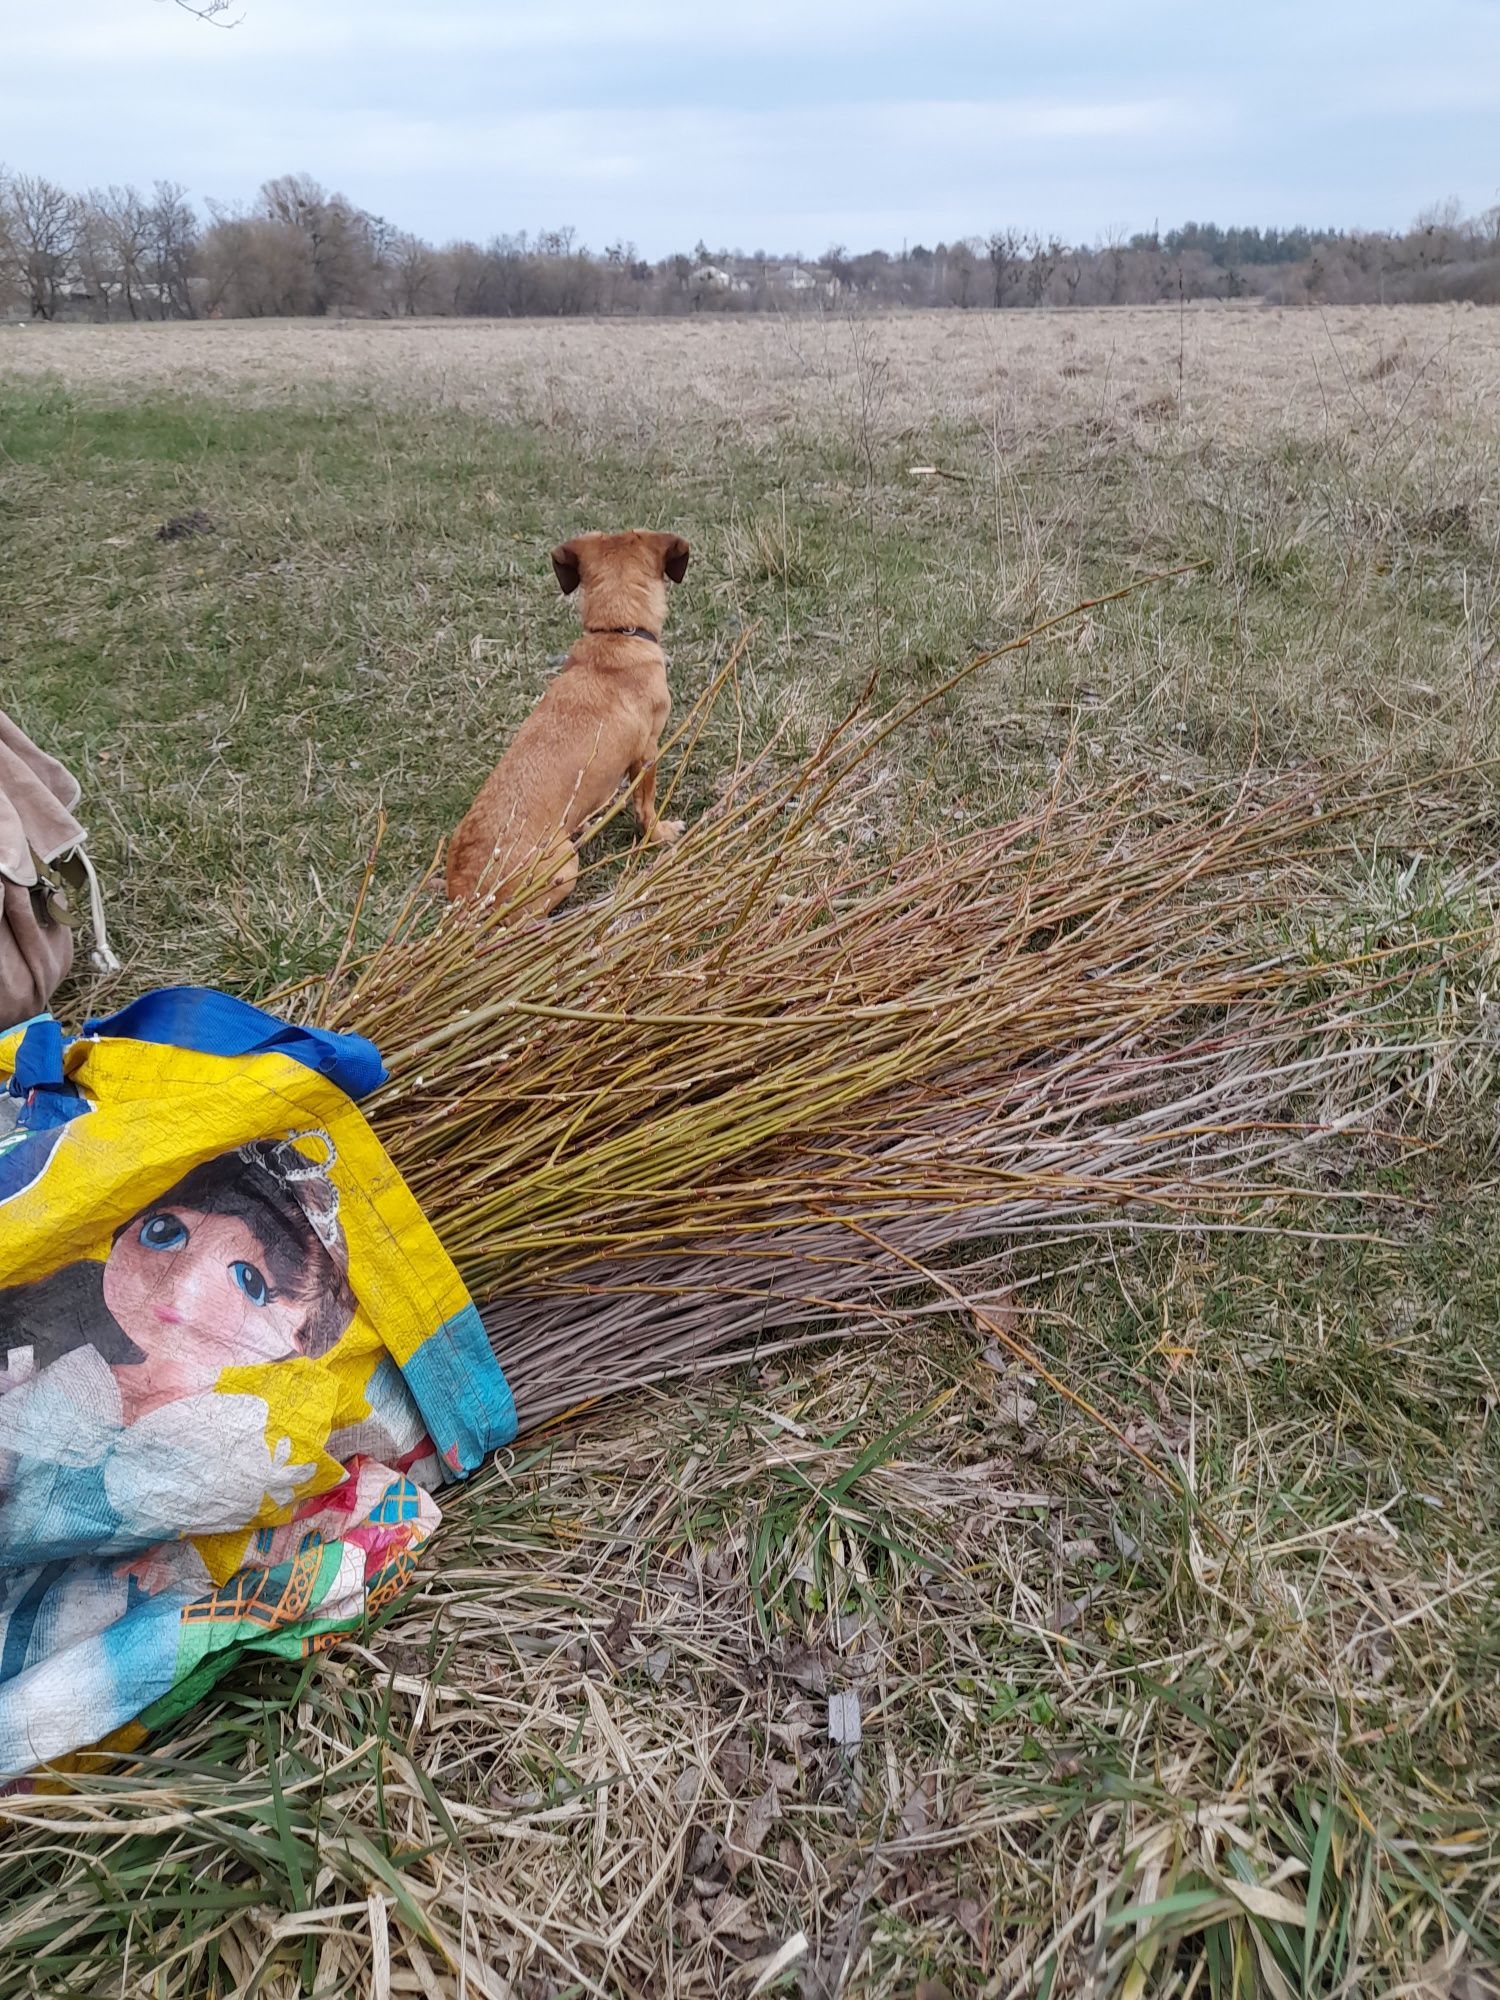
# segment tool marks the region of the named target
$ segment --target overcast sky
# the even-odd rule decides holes
[[[78,186],[175,177],[199,196],[246,201],[268,175],[305,170],[364,206],[437,240],[569,223],[595,248],[623,236],[651,257],[694,244],[817,253],[834,240],[858,248],[951,238],[1008,223],[1080,240],[1192,218],[1285,224],[1404,225],[1421,206],[1453,194],[1474,210],[1500,202],[1500,0],[957,0],[425,0],[239,0],[232,31],[204,25],[167,0],[0,0],[0,161]]]

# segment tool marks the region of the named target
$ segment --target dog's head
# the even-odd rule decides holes
[[[691,555],[688,542],[678,535],[661,532],[632,531],[618,534],[587,533],[554,548],[551,559],[562,593],[580,592],[580,616],[586,629],[599,630],[639,627],[659,634],[665,619],[667,582],[681,583]]]

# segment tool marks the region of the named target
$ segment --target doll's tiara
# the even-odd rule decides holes
[[[339,1242],[339,1192],[330,1177],[338,1152],[328,1132],[314,1128],[289,1134],[280,1140],[253,1142],[239,1149],[240,1157],[263,1168],[293,1197],[325,1249],[335,1250]],[[323,1157],[315,1161],[300,1149],[301,1141],[317,1140],[323,1149]]]

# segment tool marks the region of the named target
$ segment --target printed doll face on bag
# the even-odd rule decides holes
[[[266,1248],[245,1219],[181,1206],[160,1206],[133,1220],[115,1242],[105,1268],[105,1302],[124,1333],[149,1360],[178,1359],[181,1371],[203,1378],[194,1385],[208,1387],[222,1367],[283,1360],[298,1352],[310,1302],[297,1290],[273,1283]]]
[[[211,1387],[222,1369],[327,1352],[354,1314],[345,1279],[308,1215],[317,1212],[315,1180],[291,1182],[274,1170],[278,1149],[266,1147],[208,1162],[123,1226],[114,1239],[103,1274],[104,1303],[153,1379],[155,1391],[189,1395]],[[331,1221],[324,1227],[337,1239],[337,1225]]]

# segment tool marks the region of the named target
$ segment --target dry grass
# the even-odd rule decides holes
[[[393,1621],[316,1669],[244,1688],[177,1735],[167,1760],[68,1798],[13,1806],[30,1848],[0,1939],[42,1961],[44,1993],[181,1990],[247,1993],[744,1993],[786,1940],[805,1940],[782,1990],[905,1994],[932,1976],[959,1992],[1156,1990],[1196,1962],[1227,1992],[1299,1990],[1334,1991],[1355,1972],[1362,1990],[1481,1994],[1496,1866],[1495,1817],[1479,1798],[1454,1794],[1453,1766],[1493,1722],[1491,1569],[1460,1561],[1438,1579],[1415,1574],[1386,1500],[1328,1515],[1304,1498],[1267,1509],[1306,1433],[1278,1422],[1221,1464],[1190,1404],[1166,1422],[1195,1478],[1194,1511],[1163,1506],[1085,1424],[1037,1415],[1034,1393],[966,1342],[927,1336],[788,1376],[774,1364],[746,1377],[732,1398],[637,1399],[552,1444],[511,1453],[455,1507],[439,1561]],[[853,1750],[828,1740],[829,1695],[856,1696],[863,1741]],[[1197,1365],[1229,1367],[1249,1394],[1261,1387],[1256,1361],[1207,1342]],[[13,1956],[7,1990],[27,1991],[24,1959]],[[1368,1790],[1372,1746],[1390,1774]]]
[[[1167,395],[1184,419],[1228,444],[1263,436],[1268,425],[1310,435],[1341,416],[1346,391],[1405,437],[1491,390],[1500,368],[1500,323],[1476,307],[1334,308],[1326,314],[1221,306],[1068,313],[930,313],[857,320],[761,316],[663,321],[226,322],[145,326],[0,326],[0,374],[108,396],[186,391],[258,406],[318,392],[375,397],[388,407],[432,401],[504,421],[584,433],[593,443],[668,444],[707,430],[736,443],[755,443],[793,431],[815,435],[854,416],[869,393],[861,378],[878,371],[881,430],[918,434],[975,422],[1033,436],[1080,420],[1125,424],[1139,401]]]
[[[22,719],[88,773],[131,981],[187,973],[262,992],[324,975],[343,945],[381,808],[390,821],[353,957],[385,933],[568,629],[543,559],[562,529],[639,519],[687,531],[696,565],[674,606],[674,686],[700,694],[752,627],[734,688],[682,761],[679,798],[710,829],[741,755],[782,785],[875,668],[877,714],[1038,618],[1148,570],[1206,558],[1208,570],[1106,609],[953,692],[885,745],[809,869],[845,881],[924,841],[1004,862],[1004,825],[1129,784],[1144,827],[1193,818],[1193,800],[1305,796],[1309,769],[1375,760],[1397,789],[1385,809],[1275,857],[1222,919],[1223,948],[1302,964],[1298,1000],[1351,1026],[1413,1149],[1350,1133],[1319,1158],[1301,1234],[1126,1230],[1049,1246],[1023,1238],[988,1272],[990,1328],[920,1287],[886,1292],[878,1342],[758,1360],[718,1383],[638,1392],[515,1451],[453,1498],[433,1568],[381,1626],[325,1662],[240,1675],[133,1769],[7,1809],[0,1995],[67,1995],[674,1994],[914,1995],[1381,1994],[1480,1999],[1500,1945],[1499,1213],[1494,1176],[1494,791],[1496,630],[1500,324],[1476,311],[1297,315],[1244,311],[651,326],[211,327],[0,332],[0,506],[15,557],[0,585]],[[457,1247],[529,1280],[560,1266],[520,1216]],[[1010,1332],[1176,1480],[1176,1494],[1005,1346]],[[642,909],[675,879],[629,863],[606,834],[596,891]],[[559,927],[625,981],[599,909]],[[563,1238],[601,1210],[598,1176],[585,1214],[554,1186],[546,1226]],[[531,1050],[541,1078],[563,1077],[571,1044],[556,1022]],[[830,1740],[829,1695],[858,1696],[859,1746]],[[201,506],[215,532],[160,544],[156,526]]]

